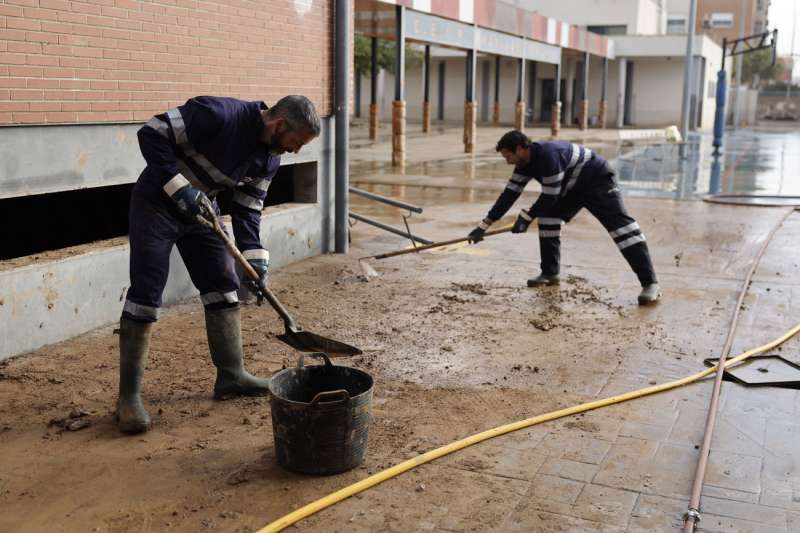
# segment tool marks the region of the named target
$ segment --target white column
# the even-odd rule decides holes
[[[627,62],[625,58],[618,58],[618,65],[619,68],[618,79],[617,114],[616,121],[617,128],[622,128],[624,125],[624,114],[626,94],[625,95],[626,87],[626,72]]]
[[[573,122],[573,117],[572,110],[574,99],[574,93],[573,88],[576,72],[576,61],[571,59],[567,61],[564,102],[564,124],[567,126],[571,126]]]

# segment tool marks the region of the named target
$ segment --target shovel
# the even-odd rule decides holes
[[[340,356],[351,356],[363,353],[359,348],[303,330],[299,327],[282,304],[268,288],[262,286],[260,290],[262,294],[284,321],[285,330],[284,334],[276,336],[283,342],[301,352],[322,352],[333,357]],[[258,274],[248,262],[221,226],[219,220],[213,212],[204,208],[205,216],[197,215],[197,221],[215,232],[223,241],[228,250],[250,278],[256,281],[260,279]]]

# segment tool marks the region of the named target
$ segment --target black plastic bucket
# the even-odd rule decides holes
[[[270,382],[270,397],[276,457],[279,464],[288,470],[312,474],[334,474],[354,468],[362,462],[367,443],[373,385],[373,378],[367,373],[359,369],[333,365],[326,354],[307,354],[324,357],[325,365],[304,366],[304,355],[299,358],[297,367],[285,369],[273,376]]]

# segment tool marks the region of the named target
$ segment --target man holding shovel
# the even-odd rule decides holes
[[[563,141],[535,143],[520,131],[511,130],[497,142],[496,149],[514,169],[513,175],[484,220],[468,235],[472,242],[480,241],[489,227],[504,216],[518,198],[529,181],[533,179],[541,184],[542,192],[534,204],[527,210],[522,210],[512,228],[513,234],[526,232],[533,219],[538,219],[541,265],[541,275],[527,281],[529,287],[559,284],[560,250],[560,233],[562,224],[570,221],[584,206],[601,222],[637,276],[642,286],[638,299],[641,305],[656,303],[661,295],[645,238],[635,220],[627,213],[612,169],[602,157],[585,147]]]
[[[183,105],[153,117],[138,132],[140,148],[147,164],[133,189],[130,208],[130,283],[120,321],[120,380],[116,414],[121,432],[132,434],[147,431],[152,424],[139,396],[152,325],[158,318],[169,268],[169,258],[173,245],[177,247],[204,304],[207,337],[213,363],[218,369],[213,395],[219,399],[266,392],[269,380],[253,376],[244,369],[238,296],[239,283],[233,260],[221,239],[209,227],[197,223],[198,217],[212,219],[220,213],[213,196],[225,189],[233,189],[231,215],[234,237],[244,256],[259,276],[259,282],[247,281],[247,287],[261,300],[260,286],[267,287],[269,256],[260,239],[261,214],[268,187],[280,164],[280,153],[295,153],[320,133],[320,120],[312,103],[305,96],[286,96],[269,108],[262,102],[220,97],[201,96],[190,99]]]

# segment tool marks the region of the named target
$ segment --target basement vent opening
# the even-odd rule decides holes
[[[128,235],[128,222],[130,199],[133,184],[118,185],[4,199],[0,199],[0,260],[6,260]],[[316,202],[316,163],[300,165],[288,165],[280,168],[269,189],[265,207],[294,202]],[[222,214],[228,214],[233,191],[224,191],[218,198]]]

